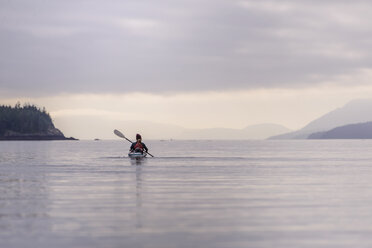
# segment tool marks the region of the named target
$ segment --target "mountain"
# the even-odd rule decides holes
[[[306,139],[312,134],[318,132],[324,132],[337,127],[355,123],[360,123],[372,121],[372,99],[357,99],[359,100],[354,100],[348,103],[343,107],[332,111],[311,122],[303,128],[294,132],[287,133],[282,135],[273,136],[268,139]]]
[[[136,133],[140,133],[145,140],[152,139],[169,139],[180,136],[185,129],[179,126],[146,121],[118,120],[108,118],[104,116],[100,117],[94,116],[70,116],[68,117],[55,117],[54,120],[57,125],[64,128],[62,129],[70,136],[77,136],[81,139],[86,139],[90,140],[95,138],[104,139],[116,139],[117,137],[113,134],[113,130],[117,129],[123,132],[128,139],[134,140]]]
[[[58,140],[75,139],[73,138],[66,138],[60,130],[56,129],[49,114],[44,109],[42,110],[33,105],[25,104],[22,108],[18,102],[15,107],[7,106],[0,106],[0,140]]]
[[[363,123],[351,124],[335,128],[325,132],[320,132],[309,135],[309,139],[372,139],[372,122],[365,122],[367,123]]]
[[[191,129],[185,128],[175,125],[144,121],[114,120],[102,117],[102,118],[94,116],[72,116],[63,118],[59,117],[54,119],[56,124],[64,129],[68,135],[77,136],[82,139],[92,139],[96,138],[103,139],[115,139],[116,137],[113,133],[114,128],[120,130],[130,139],[134,139],[136,133],[140,133],[145,140],[150,139],[226,139],[265,139],[268,137],[290,131],[289,129],[283,126],[275,124],[264,124],[254,125],[241,129],[218,128],[200,129]]]
[[[241,129],[218,128],[200,129],[185,129],[179,138],[186,139],[230,139],[234,140],[243,139],[265,139],[273,135],[284,133],[289,131],[289,129],[281,125],[268,123],[260,124],[249,126],[245,128]]]

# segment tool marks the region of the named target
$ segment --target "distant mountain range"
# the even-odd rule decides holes
[[[230,139],[234,140],[241,139],[265,139],[273,135],[284,133],[290,131],[290,129],[278,124],[267,123],[265,124],[252,125],[242,129],[215,128],[203,129],[184,129],[184,130],[179,137],[181,137],[184,139]]]
[[[325,133],[335,128],[339,127],[343,127],[343,131],[349,130],[347,127],[345,130],[343,126],[351,124],[364,123],[372,121],[372,99],[360,99],[358,100],[354,100],[350,102],[343,107],[330,112],[311,122],[303,128],[299,130],[275,136],[270,137],[269,139],[306,139],[311,136],[312,138],[317,137],[322,133],[326,136],[323,137],[332,137]],[[338,135],[340,131],[341,130],[337,130]],[[332,136],[335,137],[333,132]]]
[[[108,120],[104,118],[98,118],[90,116],[75,116],[67,118],[54,118],[55,123],[60,126],[64,127],[65,130],[70,130],[69,135],[78,137],[81,139],[92,139],[96,138],[103,139],[114,139],[117,137],[111,132],[115,129],[121,130],[129,139],[134,139],[136,133],[140,133],[144,138],[145,140],[152,139],[208,139],[212,140],[217,139],[231,140],[246,139],[265,139],[271,136],[291,131],[291,130],[281,125],[268,123],[248,126],[242,129],[222,128],[192,129],[184,128],[179,126],[145,121],[126,121]],[[91,136],[93,126],[95,128],[96,132],[94,137]]]
[[[369,122],[365,123],[351,124],[335,128],[325,132],[320,132],[311,134],[308,138],[309,139],[372,139],[372,122]]]
[[[314,139],[353,138],[357,139],[366,138],[371,138],[369,127],[372,121],[372,99],[364,99],[362,100],[353,100],[342,107],[334,110],[316,119],[301,129],[296,131],[292,131],[285,127],[277,124],[263,124],[248,126],[242,129],[222,128],[192,129],[185,128],[175,125],[144,121],[123,121],[106,118],[98,118],[95,116],[73,116],[66,118],[54,118],[55,123],[59,126],[68,131],[68,135],[78,137],[82,139],[112,139],[116,138],[111,130],[117,129],[121,130],[129,138],[134,138],[136,133],[141,133],[145,140],[150,139],[208,139],[213,140],[218,139],[222,140],[255,139]],[[96,132],[92,138],[92,130]]]

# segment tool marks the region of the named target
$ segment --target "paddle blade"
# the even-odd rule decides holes
[[[122,138],[126,138],[120,131],[115,129],[114,132],[114,134]]]

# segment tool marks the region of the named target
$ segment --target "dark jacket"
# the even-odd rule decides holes
[[[148,149],[147,146],[142,142],[141,141],[140,146],[143,146],[138,148],[142,149],[140,150],[145,150],[147,153]],[[130,148],[130,151],[134,151],[136,148],[137,142],[133,142]]]

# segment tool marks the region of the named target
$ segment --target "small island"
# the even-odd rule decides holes
[[[45,108],[41,109],[34,105],[28,104],[24,104],[23,106],[18,102],[14,107],[2,105],[0,105],[0,140],[76,140],[74,137],[66,138],[62,132],[55,127],[50,116],[46,111]]]

